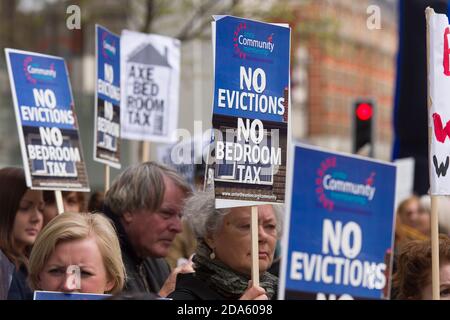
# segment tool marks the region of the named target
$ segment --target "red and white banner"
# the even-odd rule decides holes
[[[430,145],[429,153],[430,169],[430,190],[432,195],[450,195],[450,173],[448,172],[450,161],[450,27],[448,19],[445,14],[436,14],[432,13],[428,22],[429,41],[428,48],[428,79],[429,90],[428,94],[429,116],[428,121],[429,125]]]

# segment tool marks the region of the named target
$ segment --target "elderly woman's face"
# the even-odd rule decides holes
[[[114,284],[113,281],[109,281],[101,253],[96,240],[93,236],[84,239],[62,242],[56,245],[56,248],[45,264],[43,269],[39,274],[39,286],[41,290],[50,291],[69,292],[98,293],[102,294],[111,290]],[[77,285],[74,273],[67,271],[73,269],[73,266],[79,267],[79,274],[80,280]]]
[[[212,239],[208,240],[211,247],[213,247],[217,258],[234,270],[249,275],[251,274],[251,207],[240,207],[238,208],[233,208],[231,212],[224,217],[223,225],[217,234]],[[277,223],[274,208],[270,205],[258,206],[258,225],[259,243],[259,260],[260,272],[266,271],[270,266],[272,262],[277,239],[277,233],[276,229]]]

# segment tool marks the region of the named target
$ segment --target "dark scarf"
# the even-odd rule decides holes
[[[236,272],[217,259],[210,259],[210,255],[212,251],[203,240],[199,240],[196,252],[193,258],[195,272],[197,277],[208,284],[210,288],[217,292],[226,299],[235,300],[240,298],[248,287],[249,276]],[[269,299],[273,297],[277,290],[278,278],[268,272],[265,272],[260,275],[260,286],[266,290],[266,294]]]

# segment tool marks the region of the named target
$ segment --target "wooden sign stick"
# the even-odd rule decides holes
[[[251,206],[251,245],[252,243],[251,252],[252,265],[251,267],[251,274],[252,282],[253,286],[259,286],[259,261],[258,228],[258,206]]]
[[[432,194],[431,199],[431,234],[432,256],[432,300],[440,300],[440,278],[439,255],[439,242],[438,219],[438,212],[437,208],[438,196],[433,196]]]
[[[54,191],[55,193],[56,204],[57,206],[58,214],[62,214],[64,211],[64,205],[63,201],[62,192],[58,190],[59,191]]]
[[[106,193],[110,187],[110,167],[109,165],[105,165],[105,188],[104,192],[106,195]]]
[[[142,153],[141,162],[145,162],[149,161],[150,146],[150,142],[146,141],[143,141],[142,148]]]

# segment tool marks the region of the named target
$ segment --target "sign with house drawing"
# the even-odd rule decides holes
[[[121,39],[121,86],[122,90],[121,109],[121,135],[124,139],[163,142],[171,142],[175,140],[174,132],[177,127],[180,73],[180,44],[179,40],[168,37],[152,34],[147,34],[124,30]]]

